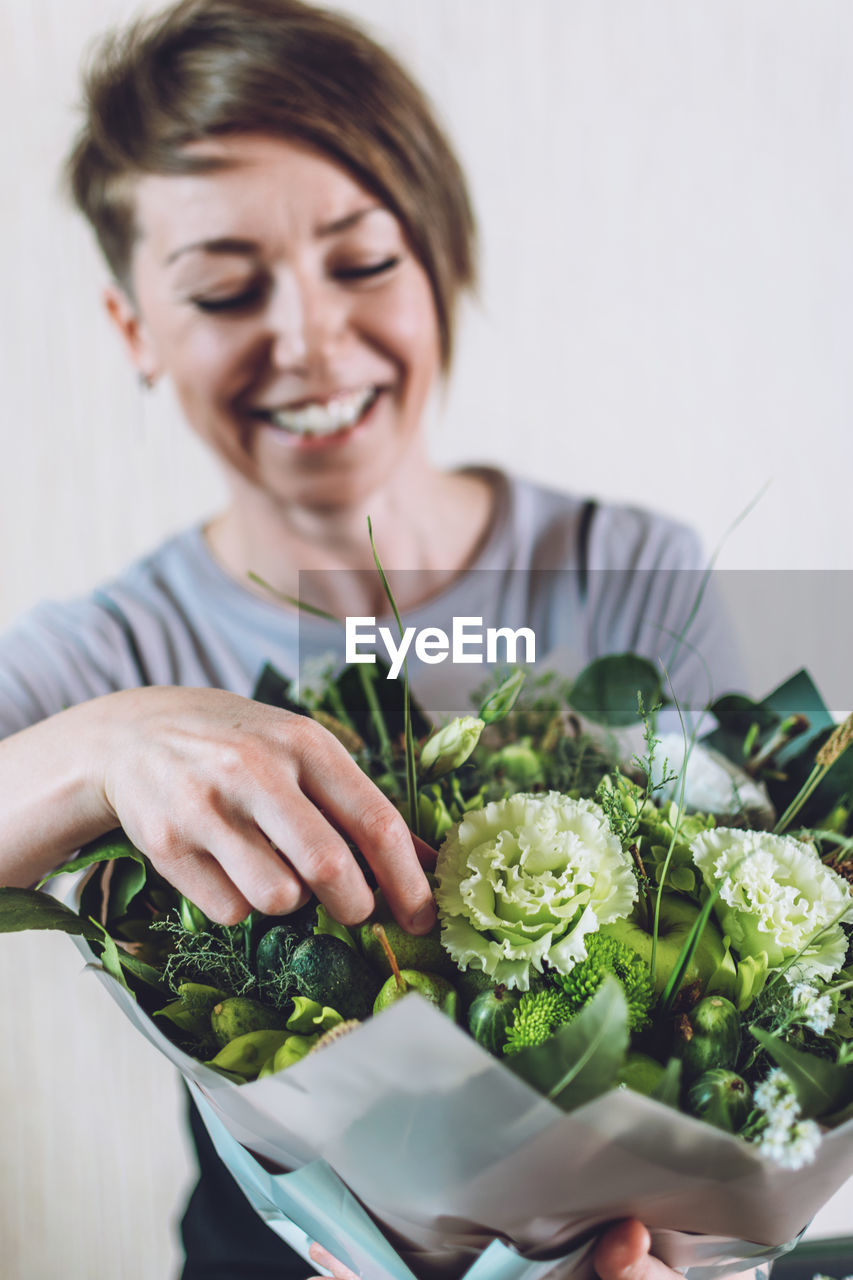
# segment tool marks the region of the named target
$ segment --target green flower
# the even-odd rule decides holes
[[[596,932],[601,924],[629,914],[636,897],[636,883],[630,860],[609,825],[602,809],[591,800],[573,798],[554,791],[540,794],[518,794],[469,813],[448,834],[438,854],[436,895],[442,926],[442,944],[461,968],[483,969],[495,982],[527,991],[532,970],[543,971],[544,965],[564,974],[586,956],[585,936]]]
[[[523,1049],[538,1046],[552,1037],[560,1028],[571,1020],[576,1011],[570,998],[557,988],[545,988],[524,993],[521,997],[508,1032],[503,1054],[510,1055]]]
[[[630,1031],[641,1031],[649,1022],[649,1012],[654,993],[648,969],[639,955],[628,945],[614,938],[598,934],[589,939],[586,958],[577,964],[568,975],[560,975],[555,981],[569,1000],[572,1017],[578,1013],[593,996],[607,975],[611,973],[620,981],[627,1002],[629,1018],[628,1023]]]
[[[457,768],[466,761],[478,743],[485,722],[477,717],[464,716],[456,718],[434,733],[423,746],[420,756],[420,773],[423,781],[431,781]]]
[[[721,828],[700,834],[690,845],[693,858],[709,890],[721,883],[721,891],[714,908],[723,932],[729,937],[733,951],[742,959],[766,954],[769,968],[778,968],[804,951],[787,972],[792,982],[816,976],[829,978],[843,966],[848,942],[839,920],[853,920],[853,898],[844,880],[823,864],[815,850],[789,836]]]

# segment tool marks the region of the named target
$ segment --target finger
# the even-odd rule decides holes
[[[313,1243],[309,1249],[310,1258],[318,1265],[331,1272],[337,1280],[358,1280],[357,1275],[317,1243]],[[311,1280],[324,1280],[320,1276]]]
[[[177,890],[197,906],[209,919],[225,925],[234,925],[243,920],[252,909],[250,903],[212,855],[205,850],[195,849],[183,851],[179,857],[170,856],[164,857],[140,845],[150,858],[153,864]]]
[[[210,852],[226,875],[251,908],[272,916],[290,914],[304,904],[310,896],[310,890],[301,878],[290,860],[254,823],[232,820],[212,827],[209,834]]]
[[[371,867],[397,921],[405,928],[415,933],[427,933],[435,921],[435,909],[431,891],[418,857],[412,837],[400,813],[358,767],[339,743],[332,738],[328,749],[304,752],[299,779],[303,792],[329,812],[331,818],[356,843]]]
[[[301,881],[311,889],[335,919],[346,925],[359,924],[371,914],[375,905],[373,893],[347,844],[314,804],[306,796],[299,795],[298,799],[288,804],[285,810],[260,818],[263,830],[280,850]]]
[[[598,1242],[593,1257],[593,1266],[600,1280],[681,1280],[680,1273],[675,1272],[658,1259],[650,1255],[651,1237],[646,1227],[636,1219],[626,1219],[607,1230]]]
[[[426,842],[418,836],[412,833],[412,838],[414,845],[416,854],[423,869],[428,872],[433,870],[435,866],[437,858],[437,852]]]

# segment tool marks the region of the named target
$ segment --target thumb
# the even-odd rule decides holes
[[[593,1266],[600,1280],[674,1280],[677,1274],[658,1259],[650,1256],[651,1237],[646,1227],[636,1219],[626,1219],[610,1228],[601,1236],[593,1255]]]

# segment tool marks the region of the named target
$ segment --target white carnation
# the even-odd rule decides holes
[[[701,833],[690,845],[691,854],[709,890],[721,886],[714,910],[724,933],[729,936],[733,950],[741,959],[766,953],[770,969],[779,967],[802,951],[796,966],[796,980],[833,976],[843,965],[848,941],[839,921],[853,919],[853,898],[845,881],[822,863],[814,849],[788,836],[778,836],[765,832],[719,828]]]
[[[552,793],[518,794],[470,812],[448,834],[440,850],[436,867],[438,903],[444,946],[461,967],[481,968],[497,982],[527,991],[532,968],[542,972],[544,963],[565,974],[586,955],[585,936],[596,932],[600,925],[629,914],[637,895],[636,881],[629,857],[614,834],[602,809],[593,801]]]

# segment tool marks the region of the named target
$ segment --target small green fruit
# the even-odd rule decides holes
[[[215,1005],[210,1015],[210,1025],[218,1043],[224,1046],[237,1037],[247,1033],[262,1030],[283,1029],[283,1021],[281,1013],[247,997],[231,997]]]
[[[683,1039],[681,1053],[685,1078],[694,1079],[703,1073],[716,1068],[732,1069],[736,1064],[741,1042],[740,1018],[734,1004],[725,997],[714,995],[702,999],[689,1014],[689,1021],[691,1034]]]
[[[468,1010],[468,1028],[474,1039],[488,1051],[496,1056],[501,1056],[507,1037],[507,1032],[512,1023],[516,1008],[520,1000],[520,993],[500,986],[479,993]]]
[[[731,1071],[719,1068],[704,1072],[691,1086],[687,1098],[688,1109],[695,1116],[717,1127],[733,1133],[738,1131],[747,1120],[751,1106],[751,1090],[743,1078]]]
[[[410,969],[403,969],[399,972],[403,983],[402,988],[394,976],[390,977],[379,991],[373,1006],[373,1013],[376,1014],[411,992],[415,992],[435,1005],[452,1019],[457,1020],[458,997],[455,990],[448,981],[439,975]]]
[[[435,973],[449,978],[457,971],[454,962],[441,945],[440,936],[440,926],[438,921],[428,934],[415,936],[409,933],[395,920],[381,890],[375,892],[376,906],[370,920],[361,925],[358,931],[358,939],[363,955],[377,971],[387,976],[391,974],[391,967],[379,938],[373,932],[372,925],[378,923],[383,925],[387,939],[400,967]]]

